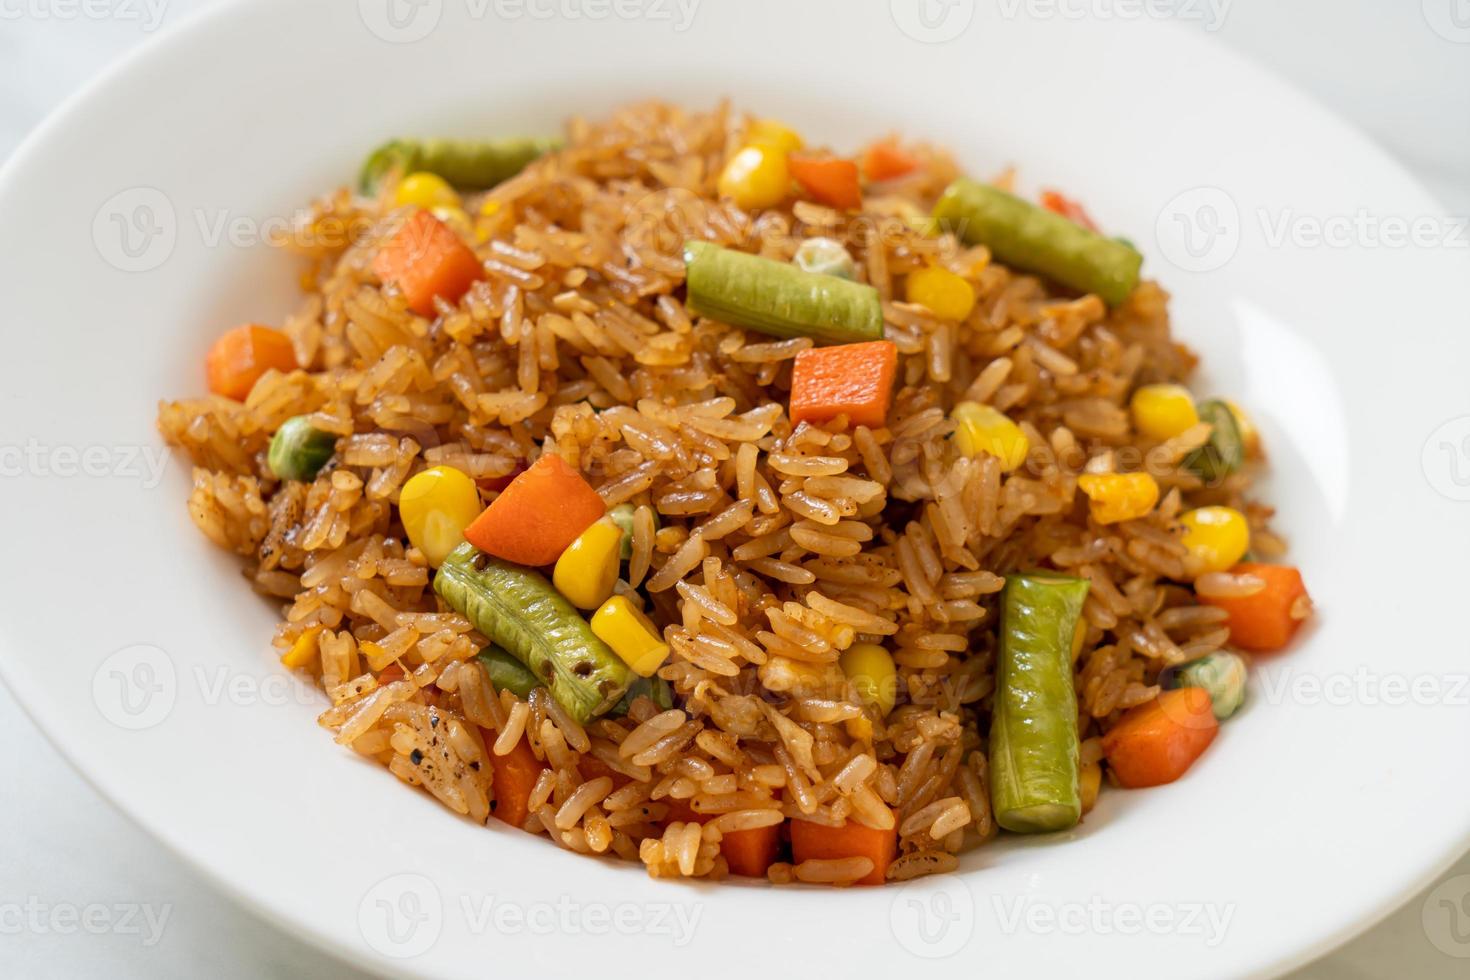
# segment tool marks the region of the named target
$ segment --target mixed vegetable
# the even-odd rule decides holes
[[[1311,613],[1311,602],[1299,571],[1294,567],[1253,562],[1243,562],[1231,569],[1236,581],[1245,585],[1245,590],[1230,595],[1206,594],[1200,597],[1207,603],[1227,612],[1231,642],[1247,650],[1257,652],[1274,652],[1286,646]]]
[[[991,456],[999,460],[1003,472],[1012,472],[1027,459],[1030,448],[1029,438],[1008,416],[991,406],[975,402],[966,401],[957,404],[951,412],[951,419],[955,425],[953,437],[956,447],[967,457]]]
[[[621,700],[631,681],[630,666],[597,635],[577,610],[539,572],[490,557],[467,544],[453,551],[434,577],[434,590],[453,608],[463,613],[480,633],[524,664],[573,718],[584,723],[612,708]]]
[[[856,265],[851,255],[842,243],[830,238],[822,237],[815,237],[804,240],[798,247],[793,257],[793,262],[803,271],[851,280],[856,278]]]
[[[206,371],[209,389],[215,394],[235,400],[244,400],[258,381],[269,371],[290,372],[298,366],[293,344],[285,334],[271,328],[256,324],[244,324],[225,333],[218,338],[206,356]]]
[[[519,659],[502,648],[492,643],[478,653],[478,660],[484,668],[489,681],[496,690],[510,690],[519,698],[526,699],[534,689],[542,685],[541,680]]]
[[[397,139],[387,142],[368,156],[359,175],[358,190],[365,195],[374,195],[385,178],[396,171],[399,175],[432,174],[451,186],[466,190],[478,190],[492,187],[516,175],[535,159],[560,147],[561,140],[553,138],[518,138],[480,140],[438,139]]]
[[[296,416],[285,421],[273,436],[268,449],[267,460],[270,470],[281,480],[311,481],[335,452],[337,435],[314,428],[306,416]]]
[[[794,818],[790,823],[791,845],[793,860],[798,863],[809,860],[827,860],[857,857],[868,857],[874,866],[865,877],[858,879],[857,884],[883,884],[888,867],[897,856],[897,834],[895,829],[878,829],[850,820],[837,827]]]
[[[399,517],[410,543],[421,551],[432,567],[439,567],[464,540],[465,529],[480,515],[482,508],[476,483],[462,471],[448,466],[435,466],[422,471],[405,483],[399,494]]]
[[[1212,709],[1217,719],[1222,721],[1233,715],[1243,704],[1245,697],[1248,667],[1244,658],[1227,650],[1222,650],[1183,665],[1165,670],[1159,683],[1166,689],[1193,687],[1202,689],[1210,695]]]
[[[396,504],[403,534],[433,570],[433,591],[489,641],[476,657],[491,685],[524,699],[546,697],[578,723],[628,711],[637,697],[667,711],[676,700],[661,670],[672,651],[623,571],[632,556],[637,511],[630,503],[612,507],[563,457],[549,451],[507,476],[477,481],[451,465],[426,467],[401,486]],[[792,425],[840,423],[880,430],[887,426],[899,373],[899,347],[885,336],[883,303],[842,240],[811,236],[786,263],[698,240],[684,245],[686,305],[693,314],[781,338],[810,339],[791,361],[788,416]],[[1077,653],[1088,633],[1089,580],[1038,570],[1009,575],[1000,594],[991,721],[983,744],[994,820],[1012,833],[1043,833],[1070,829],[1094,806],[1104,780],[1098,752],[1084,759],[1079,747]],[[391,193],[399,225],[371,262],[372,271],[414,314],[431,319],[454,307],[485,273],[479,257],[455,224],[462,192],[494,187],[558,145],[553,139],[497,141],[394,140],[374,151],[361,170],[362,194]],[[937,226],[1009,263],[1118,306],[1139,281],[1141,255],[1125,241],[1104,237],[1081,205],[1052,190],[1035,206],[1003,189],[962,178],[949,184],[932,211]],[[1162,671],[1158,696],[1111,719],[1099,749],[1112,780],[1122,787],[1153,786],[1180,778],[1245,700],[1247,661],[1224,649]],[[1239,510],[1212,504],[1179,513],[1173,523],[1200,601],[1222,610],[1233,644],[1258,653],[1282,649],[1309,615],[1311,603],[1297,569],[1249,561],[1251,522]],[[841,212],[862,209],[864,190],[922,173],[926,159],[891,139],[873,143],[856,159],[805,150],[800,134],[771,119],[753,123],[717,178],[719,193],[742,209],[772,208],[794,194]],[[1259,433],[1239,407],[1222,399],[1199,402],[1179,384],[1142,384],[1126,403],[1134,429],[1156,444],[1196,436],[1184,465],[1205,486],[1218,486],[1260,453]],[[795,861],[866,857],[873,867],[862,883],[881,883],[897,852],[896,820],[825,824],[781,817],[770,824],[724,833],[720,846],[732,873],[762,876],[788,840]],[[247,323],[221,336],[205,358],[209,387],[218,396],[245,401],[262,376],[299,368],[293,340],[269,327]],[[1010,474],[1027,462],[1036,433],[979,395],[955,402],[948,415],[955,450]],[[1152,474],[1099,468],[1076,477],[1089,516],[1100,531],[1154,514],[1166,492]],[[905,694],[893,653],[867,635],[840,652],[841,679],[876,719],[887,718]],[[941,320],[963,324],[981,304],[974,275],[927,258],[905,276],[903,300]],[[298,415],[281,423],[268,445],[267,468],[280,481],[312,481],[331,466],[339,436]],[[493,757],[495,815],[520,827],[546,767],[525,738]],[[288,667],[305,665],[316,650],[320,627],[304,632],[281,658]],[[669,797],[667,819],[702,823],[712,817]],[[584,778],[628,779],[593,756],[580,761]],[[407,673],[396,662],[382,670],[380,684]]]
[[[465,539],[483,552],[518,564],[535,567],[551,565],[595,522],[606,515],[606,505],[594,489],[557,455],[546,454],[514,479],[477,518],[464,528]]]
[[[903,150],[895,139],[885,139],[873,143],[865,150],[861,162],[862,171],[869,181],[880,182],[892,180],[907,176],[920,168],[922,161],[914,155]]]
[[[962,178],[951,184],[934,208],[934,215],[942,227],[955,233],[963,242],[986,245],[998,260],[1024,270],[1034,270],[1081,292],[1094,293],[1110,305],[1122,303],[1136,287],[1143,256],[1127,244],[1104,237],[1060,215],[1030,203],[998,187]]]
[[[878,428],[885,425],[897,372],[898,348],[890,341],[880,340],[832,347],[806,349],[797,355],[793,366],[789,416],[794,424],[802,422],[824,423],[845,415],[852,424]]]
[[[805,271],[796,266],[698,241],[685,245],[687,305],[694,314],[779,337],[808,337],[832,343],[881,340],[883,334],[883,315],[877,289],[841,277]]]
[[[1110,771],[1121,787],[1140,788],[1161,785],[1177,780],[1215,739],[1219,725],[1209,691],[1199,687],[1183,687],[1161,693],[1156,699],[1129,710],[1103,737],[1102,746]]]
[[[428,317],[435,315],[437,299],[449,304],[455,304],[483,274],[479,259],[451,228],[428,211],[414,210],[397,234],[378,252],[373,264],[373,271],[384,283],[395,286],[407,302],[408,308],[418,315]]]
[[[858,210],[862,203],[861,186],[857,163],[831,155],[815,155],[805,156],[793,154],[789,158],[788,165],[791,175],[809,197],[816,202],[841,210]]]
[[[1079,778],[1078,715],[1072,668],[1072,648],[1083,603],[1089,591],[1088,580],[1038,573],[1009,576],[1002,594],[996,684],[990,731],[991,798],[996,821],[1008,831],[1028,833],[1064,830],[1076,824],[1082,812]]]
[[[1198,405],[1198,418],[1212,427],[1210,440],[1186,459],[1186,465],[1207,484],[1215,484],[1242,467],[1246,454],[1246,444],[1236,412],[1225,401],[1211,400]]]

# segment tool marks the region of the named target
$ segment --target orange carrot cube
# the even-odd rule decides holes
[[[461,241],[457,234],[427,211],[419,210],[414,213],[390,241],[384,245],[372,262],[373,271],[384,283],[396,285],[407,301],[410,310],[421,316],[432,317],[435,313],[435,296],[456,304],[474,282],[483,277],[483,268],[472,250]]]
[[[891,341],[872,341],[860,343],[809,349],[798,353],[793,368],[789,414],[794,424],[803,421],[821,423],[846,413],[853,424],[875,428],[885,425],[897,370],[897,348]]]

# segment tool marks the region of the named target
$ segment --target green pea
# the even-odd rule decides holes
[[[1200,420],[1213,426],[1209,441],[1185,458],[1185,466],[1208,484],[1214,484],[1238,470],[1244,463],[1245,453],[1244,444],[1235,415],[1224,401],[1212,400],[1198,404],[1197,410]]]
[[[609,518],[619,527],[622,532],[620,548],[620,558],[625,561],[630,559],[632,554],[634,506],[629,503],[623,503],[612,508],[608,513]],[[654,529],[658,531],[659,523],[656,512],[654,518]]]
[[[833,239],[820,237],[804,240],[794,254],[794,263],[805,272],[835,276],[849,281],[855,279],[856,273],[855,263],[845,247],[839,242]]]
[[[334,453],[338,436],[315,428],[309,423],[306,416],[297,416],[289,419],[276,431],[270,443],[267,459],[271,471],[282,480],[308,481],[313,479]]]
[[[1220,720],[1225,720],[1235,713],[1244,702],[1248,670],[1244,658],[1229,651],[1219,651],[1168,670],[1161,678],[1161,685],[1166,688],[1199,687],[1210,695],[1215,716]]]
[[[623,561],[631,558],[632,548],[633,520],[635,509],[632,504],[622,503],[610,509],[607,516],[618,526],[622,533],[620,545],[620,556]]]

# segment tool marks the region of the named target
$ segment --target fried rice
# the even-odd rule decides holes
[[[1127,710],[1157,697],[1161,671],[1225,647],[1227,613],[1199,600],[1177,517],[1188,508],[1221,503],[1246,514],[1256,556],[1280,555],[1268,508],[1246,497],[1255,465],[1208,485],[1183,462],[1210,437],[1204,423],[1160,442],[1134,430],[1127,398],[1142,383],[1187,381],[1197,358],[1171,336],[1165,291],[1147,280],[1115,308],[1005,267],[922,220],[959,168],[941,149],[914,147],[922,167],[867,191],[861,211],[843,213],[801,199],[749,214],[718,194],[715,181],[752,122],[723,104],[706,113],[643,103],[598,122],[570,120],[564,146],[443,218],[473,246],[485,274],[460,301],[420,317],[372,272],[373,255],[403,219],[389,185],[371,198],[343,189],[315,203],[284,243],[303,258],[303,303],[285,323],[299,369],[267,372],[241,401],[216,396],[161,403],[158,427],[194,464],[189,514],[210,541],[241,556],[252,588],[283,608],[273,645],[289,666],[315,677],[328,703],[319,721],[341,743],[478,824],[494,813],[493,771],[524,738],[539,766],[522,828],[572,851],[641,862],[654,877],[725,877],[724,835],[794,820],[897,829],[898,856],[885,873],[894,881],[955,869],[961,854],[995,839],[985,748],[996,677],[998,596],[1009,572],[1051,568],[1090,582],[1075,663],[1081,764],[1100,761],[1100,738]],[[395,503],[406,480],[427,467],[450,465],[492,489],[542,454],[560,454],[609,504],[634,506],[631,552],[620,589],[639,597],[672,651],[658,675],[672,686],[674,708],[638,697],[624,714],[579,724],[540,687],[524,699],[493,687],[475,656],[488,640],[434,594],[428,559],[407,541]],[[692,238],[788,262],[805,239],[840,240],[881,298],[886,337],[899,349],[898,384],[885,427],[792,424],[786,412],[793,359],[814,341],[768,337],[692,315],[684,303],[682,245]],[[996,407],[1020,425],[1032,448],[1022,468],[956,451],[950,410],[963,400]],[[1104,525],[1092,520],[1078,475],[1148,468],[1162,497],[1146,517]],[[332,459],[311,481],[279,481],[265,461],[272,433],[294,415],[339,438]],[[885,643],[897,668],[897,705],[885,716],[863,698],[837,664],[842,651],[863,641]],[[906,275],[937,264],[970,282],[979,302],[960,323],[903,300]],[[767,870],[769,880],[851,884],[873,871],[867,857],[790,862],[785,854]],[[1231,590],[1231,576],[1218,574],[1200,587]]]

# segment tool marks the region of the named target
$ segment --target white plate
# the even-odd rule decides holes
[[[414,976],[473,976],[539,966],[561,976],[605,966],[732,976],[757,968],[828,975],[955,975],[1230,976],[1277,973],[1354,934],[1424,884],[1470,841],[1470,788],[1459,767],[1467,735],[1461,548],[1470,530],[1462,250],[1373,244],[1360,222],[1341,246],[1312,246],[1301,230],[1366,213],[1373,229],[1441,212],[1393,162],[1299,94],[1189,32],[1142,20],[1044,18],[1046,5],[703,1],[686,24],[675,0],[559,5],[432,0],[402,5],[265,1],[236,4],[157,39],[58,113],[0,173],[0,263],[7,349],[0,441],[8,532],[4,551],[3,676],[44,729],[103,793],[216,881],[280,924],[364,965]],[[186,518],[187,463],[173,458],[156,480],[155,401],[201,390],[201,354],[218,331],[243,319],[279,320],[294,304],[294,261],[254,242],[251,229],[351,176],[363,152],[387,135],[551,130],[562,117],[652,95],[705,106],[725,94],[845,147],[891,129],[949,144],[980,175],[1016,161],[1027,186],[1062,186],[1143,247],[1149,272],[1174,292],[1177,331],[1206,355],[1206,386],[1241,398],[1261,420],[1276,468],[1268,490],[1321,608],[1320,625],[1256,675],[1251,703],[1182,782],[1150,792],[1112,792],[1076,834],[985,847],[957,875],[898,888],[833,891],[655,883],[636,868],[578,858],[500,826],[474,828],[336,747],[313,721],[321,703],[275,667],[267,643],[273,611],[248,593],[234,561],[207,544]]]

